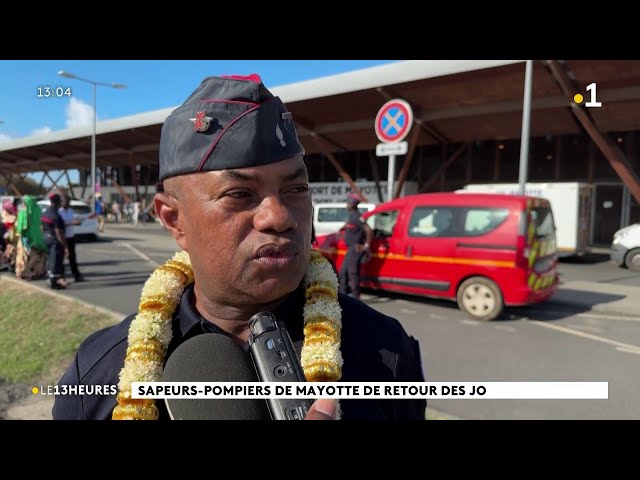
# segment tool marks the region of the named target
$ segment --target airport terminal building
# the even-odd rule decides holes
[[[408,181],[417,192],[453,191],[471,183],[513,183],[518,181],[522,126],[525,61],[439,60],[435,61],[403,61],[269,89],[287,104],[307,154],[306,159],[311,182],[383,182],[387,180],[388,157],[376,157],[375,148],[379,142],[374,130],[376,114],[385,101],[397,98],[410,103],[415,121],[407,137],[408,153],[397,157],[395,181],[401,185]],[[586,182],[594,185],[592,245],[609,245],[614,231],[640,219],[640,61],[615,60],[533,61],[528,182]],[[174,107],[97,123],[96,160],[100,188],[106,203],[126,201],[126,197],[152,198],[158,178],[158,148],[161,126]],[[90,172],[92,126],[88,126],[0,143],[0,185],[9,183],[9,175],[44,171],[56,185],[66,186],[64,170],[80,169],[81,186],[73,188],[75,197],[86,199],[91,195]],[[368,190],[367,200],[376,203],[387,199],[380,189]],[[601,103],[600,107],[585,107],[590,100]],[[579,92],[586,100],[577,104],[574,97]]]

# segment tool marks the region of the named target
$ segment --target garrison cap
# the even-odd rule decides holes
[[[304,149],[298,138],[292,117],[279,97],[275,97],[263,84],[260,76],[253,74],[249,76],[233,76],[207,77],[183,104],[171,113],[162,126],[159,153],[160,180],[183,174],[205,171],[251,167],[265,165],[305,154]]]

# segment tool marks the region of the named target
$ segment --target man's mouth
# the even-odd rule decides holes
[[[258,249],[255,255],[255,260],[265,267],[273,269],[280,269],[288,266],[293,263],[298,255],[298,249],[292,244],[267,244]]]

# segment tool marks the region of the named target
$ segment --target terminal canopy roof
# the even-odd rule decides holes
[[[371,150],[379,143],[374,130],[375,117],[381,106],[389,99],[402,98],[411,104],[419,131],[417,145],[456,143],[477,140],[499,140],[520,138],[521,133],[525,67],[525,61],[459,60],[404,61],[269,89],[281,97],[291,111],[307,153]],[[596,83],[597,100],[603,107],[585,109],[595,126],[601,133],[640,130],[640,60],[560,60],[534,62],[532,95],[531,136],[559,135],[583,133],[582,126],[571,112],[573,95],[580,92],[588,102],[592,94],[585,89],[591,84]],[[90,167],[92,126],[59,131],[0,143],[0,173],[18,173]],[[100,122],[97,126],[96,157],[98,166],[121,166],[157,164],[159,139],[162,123],[174,107]]]

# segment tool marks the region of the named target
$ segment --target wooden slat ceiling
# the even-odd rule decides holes
[[[372,150],[378,142],[373,127],[376,114],[388,95],[401,97],[410,102],[428,126],[432,127],[453,143],[474,140],[502,140],[519,138],[521,131],[524,63],[504,66],[421,80],[385,87],[380,91],[373,89],[288,103],[288,107],[298,122],[298,132],[308,154],[319,153],[320,149],[310,135],[310,129],[330,141],[322,143],[333,152],[343,150]],[[597,82],[598,100],[603,102],[603,107],[587,109],[601,132],[616,132],[640,129],[640,60],[580,60],[561,62],[576,82],[587,101],[586,85]],[[576,134],[582,131],[569,109],[571,100],[565,97],[541,60],[534,63],[531,132],[533,136]],[[52,169],[88,167],[90,162],[90,137],[0,152],[0,169],[10,172],[25,172]],[[161,125],[143,127],[104,134],[97,137],[97,165],[130,166],[132,161],[141,164],[156,164]],[[418,146],[437,143],[432,136],[422,131],[418,138]]]

